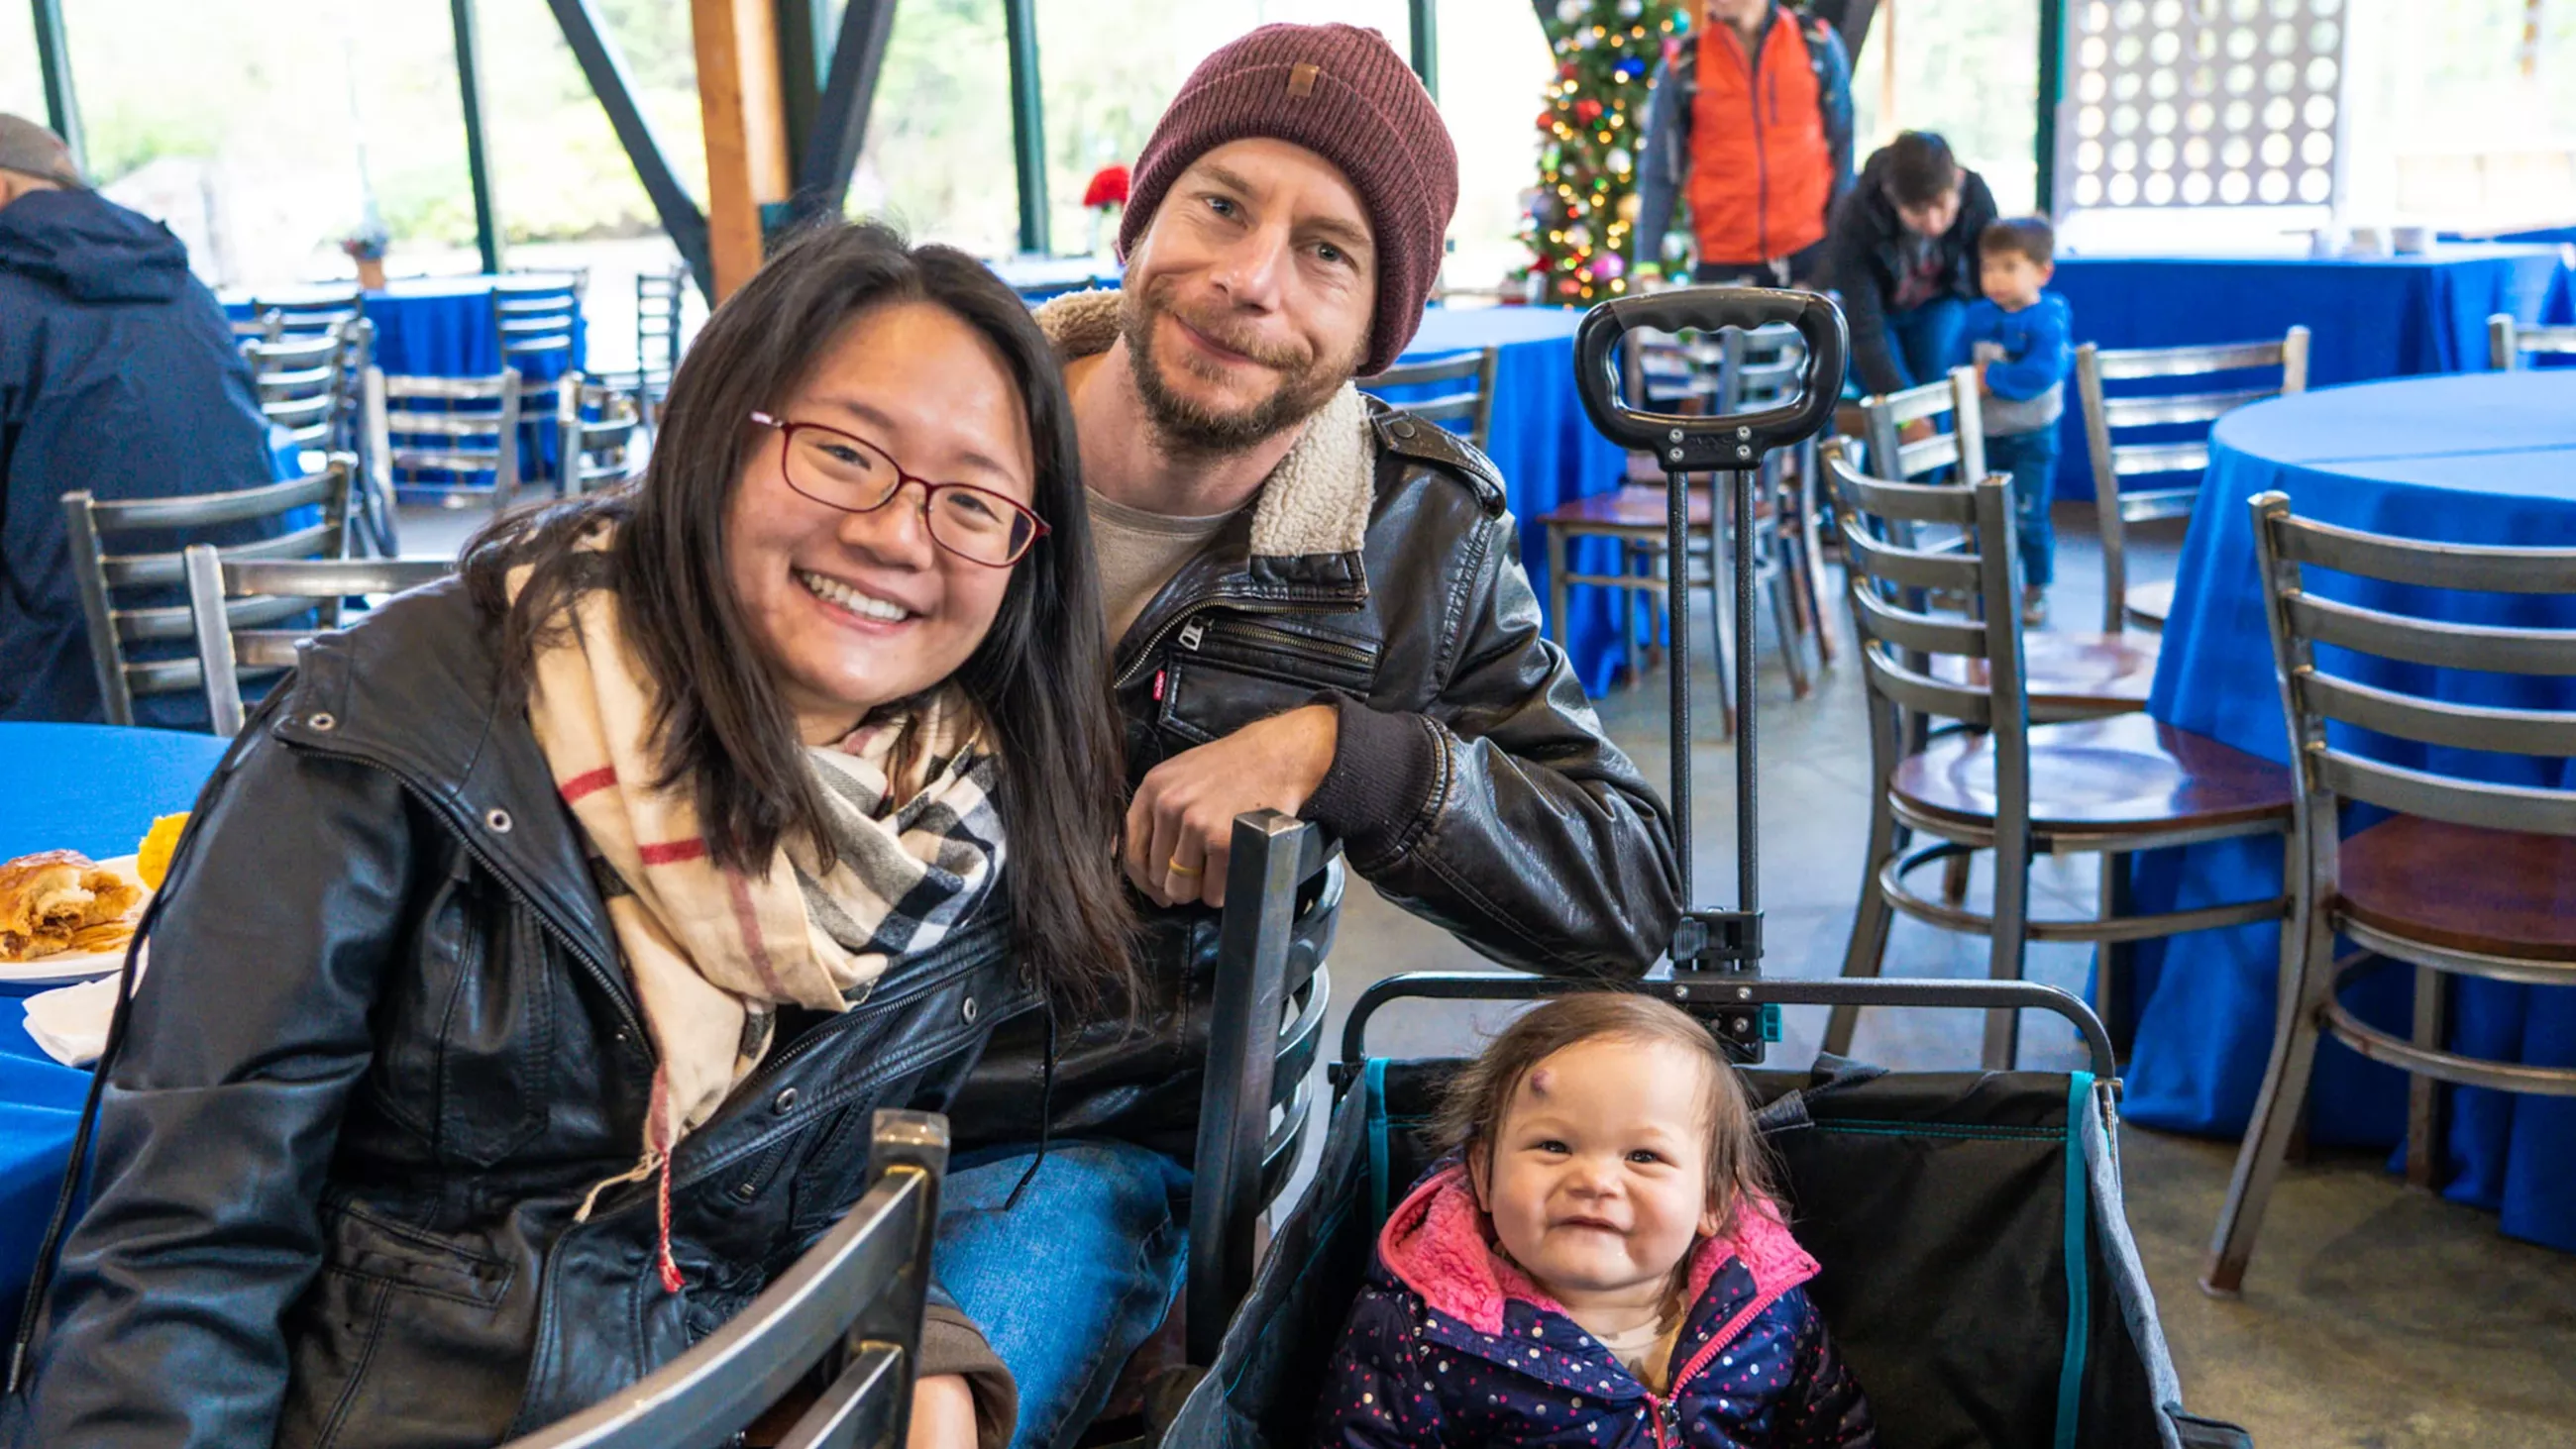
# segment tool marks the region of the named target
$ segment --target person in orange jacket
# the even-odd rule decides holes
[[[1702,23],[1694,34],[1672,37],[1654,76],[1646,116],[1632,269],[1642,276],[1658,276],[1677,200],[1687,203],[1696,256],[1695,281],[1780,284],[1809,282],[1817,271],[1830,210],[1851,184],[1853,135],[1849,56],[1831,25],[1772,0],[1706,0]]]

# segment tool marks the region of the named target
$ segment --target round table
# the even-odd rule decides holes
[[[2289,758],[2246,499],[2279,489],[2303,517],[2422,541],[2576,547],[2576,370],[2416,378],[2331,389],[2254,404],[2220,420],[2184,551],[2149,714],[2279,762]],[[2141,945],[2135,978],[2136,1041],[2124,1110],[2148,1126],[2230,1135],[2242,1133],[2272,1045],[2279,928],[2255,925]],[[2576,1252],[2576,1100],[2454,1089],[2447,1134],[2448,1196],[2500,1211],[2505,1232]],[[2576,1065],[2576,990],[2459,981],[2452,1041],[2459,1050],[2539,1064]],[[2134,878],[2140,911],[2181,908],[2276,891],[2282,878],[2279,846],[2240,840],[2159,853],[2139,860]],[[2318,1052],[2310,1132],[2319,1141],[2393,1145],[2403,1138],[2405,1078],[2330,1041]],[[2576,628],[2576,597],[2484,594],[2371,585],[2312,569],[2305,582],[2313,593],[2445,622]],[[2576,681],[2373,663],[2354,676],[2384,688],[2463,704],[2576,711]],[[2338,735],[2338,741],[2392,763],[2505,782],[2576,786],[2576,762],[2456,752]],[[2358,980],[2345,1000],[2365,1017],[2402,1034],[2408,1028],[2412,973],[2395,965]]]
[[[231,743],[217,737],[136,728],[63,724],[0,722],[0,860],[48,849],[69,848],[102,859],[131,854],[155,817],[187,809]],[[90,1080],[87,1072],[58,1065],[28,1037],[17,998],[39,988],[0,986],[0,1303],[15,1307],[28,1281],[32,1259],[54,1203]]]

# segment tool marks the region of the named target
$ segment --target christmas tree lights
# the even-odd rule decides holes
[[[1531,194],[1522,234],[1535,258],[1523,274],[1532,281],[1533,302],[1580,306],[1626,292],[1626,249],[1637,213],[1636,170],[1642,164],[1645,106],[1651,79],[1666,39],[1687,30],[1689,6],[1667,0],[1564,0],[1540,0],[1540,19],[1557,61],[1556,75],[1544,92],[1548,107],[1539,114],[1539,185]]]

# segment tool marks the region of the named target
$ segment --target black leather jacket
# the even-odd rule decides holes
[[[675,1152],[673,1249],[687,1286],[664,1292],[652,1265],[657,1216],[652,1182],[609,1188],[586,1223],[572,1222],[587,1190],[636,1162],[655,1061],[576,827],[558,800],[523,711],[498,700],[489,639],[460,589],[451,583],[392,602],[349,632],[321,637],[253,719],[198,803],[103,1098],[94,1202],[66,1246],[17,1443],[32,1446],[486,1446],[589,1405],[671,1358],[733,1314],[860,1195],[875,1107],[940,1107],[994,1021],[1026,1006],[1002,946],[1006,910],[889,973],[863,1004],[796,1037]]]
[[[1331,772],[1303,812],[1341,840],[1351,869],[1396,903],[1507,966],[1557,975],[1636,978],[1662,955],[1679,916],[1680,892],[1667,809],[1628,758],[1607,739],[1566,658],[1546,637],[1497,471],[1477,450],[1445,429],[1369,400],[1366,475],[1351,492],[1368,517],[1358,551],[1294,555],[1255,553],[1252,509],[1239,516],[1161,590],[1119,643],[1114,668],[1127,733],[1130,788],[1161,760],[1327,694],[1340,702],[1340,739]],[[1054,1133],[1117,1136],[1190,1160],[1199,1105],[1220,913],[1145,905],[1141,967],[1150,991],[1136,1031],[1119,1022],[1061,1027],[1053,1089],[1044,1091],[1045,1024],[1030,1019],[1001,1027],[951,1113],[964,1142],[1033,1142],[1049,1104]],[[1329,912],[1314,912],[1303,931],[1329,937]]]

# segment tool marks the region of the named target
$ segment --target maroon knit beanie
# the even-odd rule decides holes
[[[1377,249],[1378,284],[1370,345],[1360,375],[1374,375],[1390,366],[1414,336],[1443,259],[1445,231],[1457,204],[1457,156],[1438,109],[1418,79],[1378,31],[1341,24],[1304,25],[1268,24],[1217,50],[1197,67],[1159,122],[1137,160],[1117,245],[1123,260],[1141,240],[1172,183],[1202,154],[1223,144],[1252,137],[1282,140],[1311,150],[1337,166],[1354,184],[1369,216]]]

